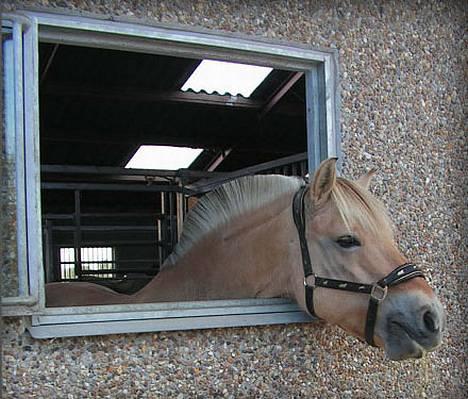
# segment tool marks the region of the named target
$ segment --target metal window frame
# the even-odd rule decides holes
[[[6,314],[31,314],[31,324],[28,329],[33,337],[42,338],[134,332],[176,330],[301,322],[313,320],[295,304],[286,299],[253,299],[124,305],[54,308],[45,308],[45,301],[41,235],[39,155],[38,78],[38,41],[186,57],[207,58],[250,63],[305,72],[308,140],[308,159],[310,172],[315,170],[321,160],[327,157],[340,155],[338,70],[338,52],[333,49],[316,49],[303,45],[276,41],[241,35],[194,29],[172,25],[155,25],[121,19],[108,20],[97,16],[90,17],[31,11],[18,11],[13,14],[4,14],[1,18],[27,25],[24,73],[28,94],[24,99],[24,127],[25,149],[24,153],[25,169],[24,182],[26,201],[26,235],[18,238],[18,245],[26,247],[26,260],[19,266],[27,267],[29,279],[29,302],[20,303],[26,298],[7,301]]]
[[[39,176],[34,166],[39,160],[39,150],[38,143],[30,133],[38,131],[38,119],[37,66],[37,25],[24,15],[10,15],[2,14],[2,27],[10,27],[13,34],[13,50],[12,65],[5,67],[5,75],[12,71],[11,77],[5,76],[13,81],[14,89],[5,88],[7,100],[13,98],[11,108],[6,117],[14,120],[5,121],[6,133],[15,143],[15,157],[17,240],[18,288],[18,296],[1,298],[2,315],[31,314],[38,310],[41,283],[43,285],[37,262],[41,259],[41,254],[31,248],[41,248],[40,226],[40,202],[36,195],[35,183]]]

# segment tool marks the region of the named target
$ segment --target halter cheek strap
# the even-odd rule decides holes
[[[374,332],[378,311],[378,306],[386,297],[388,288],[402,283],[416,277],[424,277],[423,272],[412,263],[406,263],[399,266],[386,276],[380,280],[373,284],[364,284],[342,280],[318,277],[314,274],[306,237],[304,199],[309,186],[303,186],[296,193],[293,200],[293,217],[298,232],[304,272],[305,297],[307,309],[312,316],[317,317],[314,308],[314,300],[313,296],[315,287],[328,288],[365,294],[369,294],[369,302],[366,320],[365,331],[365,336],[366,342],[370,345],[375,346],[374,339]]]

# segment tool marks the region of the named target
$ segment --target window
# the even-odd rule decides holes
[[[80,259],[77,260],[75,248],[59,248],[60,264],[60,278],[62,281],[67,280],[72,280],[77,279],[80,273],[85,275],[88,277],[95,277],[101,279],[106,279],[115,278],[115,274],[109,272],[115,271],[115,255],[113,247],[82,247],[80,253]]]
[[[198,179],[205,173],[243,170],[260,171],[276,166],[278,158],[308,162],[308,169],[313,170],[321,160],[339,153],[336,69],[336,53],[266,41],[172,28],[30,12],[2,16],[4,29],[8,32],[4,46],[8,47],[4,59],[6,99],[16,98],[6,101],[7,137],[14,145],[17,220],[18,294],[3,300],[7,314],[32,314],[31,334],[36,337],[65,336],[295,322],[309,320],[295,305],[283,299],[245,299],[222,301],[93,306],[74,308],[47,308],[44,295],[44,281],[57,281],[57,263],[60,276],[77,277],[64,272],[70,264],[82,263],[82,269],[96,279],[101,272],[111,280],[129,273],[138,277],[155,275],[161,260],[171,252],[169,248],[155,250],[160,239],[176,241],[182,217],[187,205],[179,191],[170,189],[175,182],[187,190],[185,178]],[[73,68],[55,74],[57,85],[45,84],[65,51],[81,51],[93,61],[93,50],[100,49],[111,61],[129,53],[140,54],[150,65],[153,61],[186,65],[185,74],[170,77],[171,68],[164,70],[169,74],[157,82],[170,82],[174,86],[143,92],[131,87],[98,87],[106,83],[96,78],[90,87],[65,81],[78,70]],[[281,105],[295,86],[304,92],[303,120],[304,142],[297,141],[307,152],[305,159],[293,148],[277,145],[284,153],[273,153],[262,147],[267,142],[258,137],[256,147],[250,151],[228,143],[242,129],[215,131],[197,146],[188,140],[207,129],[202,123],[213,117],[248,128],[252,114],[266,129],[278,127],[292,110]],[[247,65],[268,66],[271,70],[247,98],[242,96],[186,92],[179,90],[204,59],[228,60]],[[192,166],[204,170],[190,170],[184,175],[170,170],[162,176],[144,169],[123,168],[141,145],[153,145],[143,133],[140,142],[133,141],[138,134],[158,129],[158,145],[189,146],[202,149]],[[74,114],[83,116],[86,110],[73,108],[66,101],[54,100],[61,92],[82,98],[107,98],[116,104],[114,117],[110,118],[103,110],[93,109],[95,118],[80,118],[83,123],[94,124],[95,131],[72,130]],[[169,104],[178,111],[197,103],[206,111],[201,119],[198,112],[192,117],[180,118],[176,111],[172,120],[182,123],[190,120],[189,129],[171,129],[164,119],[166,113],[156,116],[147,124],[139,116],[148,102]],[[135,218],[135,209],[125,208],[126,221],[122,222],[122,209],[103,212],[116,195],[103,193],[103,183],[124,193],[120,195],[122,202],[128,193],[140,192],[142,201],[149,206]],[[125,265],[127,261],[135,263],[134,250],[125,252],[117,246],[128,241],[129,235],[142,246],[150,239],[153,244],[140,260],[145,267],[137,270]],[[64,142],[60,132],[64,125],[53,125],[57,121],[68,121],[70,133],[66,147],[54,153],[48,143]],[[120,162],[118,177],[114,166],[85,163],[84,157],[97,158],[108,160],[115,156],[114,163]],[[128,98],[136,98],[134,117],[123,128],[119,115],[128,114]],[[145,77],[134,73],[137,58],[127,57],[127,69],[120,70],[136,81]],[[104,119],[114,139],[112,144],[95,134]],[[68,117],[49,118],[44,112],[55,104],[57,111]],[[234,110],[242,110],[243,119],[226,119]],[[102,255],[86,255],[90,248],[102,248]],[[156,183],[166,182],[168,189],[162,194]],[[210,190],[209,186],[191,182],[193,188]],[[216,133],[225,138],[225,143],[213,142]],[[130,152],[126,145],[131,137],[134,146]],[[280,83],[276,86],[268,86],[275,78]],[[44,159],[51,160],[45,165],[40,165]],[[77,153],[82,158],[70,160]],[[58,257],[52,248],[59,248]]]

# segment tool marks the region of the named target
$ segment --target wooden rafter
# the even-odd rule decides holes
[[[230,148],[226,150],[222,150],[218,156],[212,160],[207,169],[207,171],[212,172],[222,163],[231,152],[233,150]]]
[[[69,97],[73,96],[80,97],[87,97],[103,99],[118,99],[128,101],[155,102],[195,103],[199,104],[217,106],[253,109],[259,109],[263,106],[263,102],[239,96],[222,95],[176,91],[160,91],[126,87],[99,88],[88,86],[66,84],[48,84],[40,90],[42,94]]]
[[[293,86],[304,74],[303,72],[296,72],[288,79],[284,83],[267,101],[261,110],[259,114],[259,119],[263,119],[270,111],[284,96]]]
[[[55,57],[58,49],[59,48],[59,44],[55,44],[47,59],[47,61],[40,75],[40,84],[42,85],[50,68]]]

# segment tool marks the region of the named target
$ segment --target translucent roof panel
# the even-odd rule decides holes
[[[141,145],[125,167],[128,168],[151,169],[156,169],[177,170],[183,168],[188,168],[203,150],[204,149],[198,149],[182,147],[147,145]]]
[[[203,60],[181,88],[182,91],[192,90],[196,92],[204,91],[209,94],[216,93],[223,95],[228,94],[234,96],[241,95],[246,98],[250,96],[253,92],[268,75],[273,69],[271,68],[220,61],[208,60]]]

